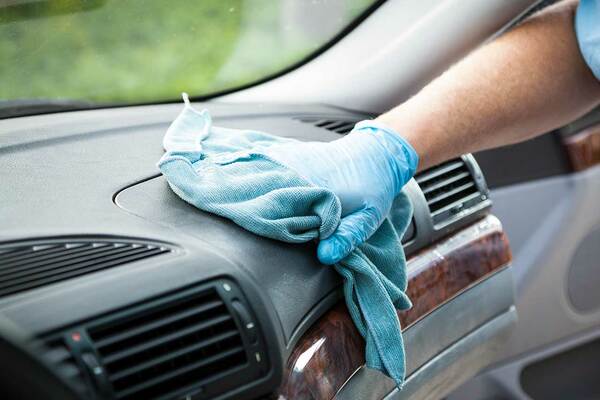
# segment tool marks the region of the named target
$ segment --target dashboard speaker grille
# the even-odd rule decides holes
[[[113,240],[93,239],[89,240],[65,239],[0,245],[0,297],[32,289],[90,273],[170,252],[172,250],[164,246],[126,240]]]
[[[226,305],[214,288],[190,290],[165,297],[113,314],[107,320],[95,322],[86,328],[105,369],[116,399],[144,399],[168,397],[191,387],[199,387],[224,377],[246,366],[248,360],[240,332]]]
[[[485,199],[464,160],[460,157],[449,161],[427,170],[417,175],[415,179],[419,185],[425,197],[435,225],[451,219],[454,216],[469,208]]]

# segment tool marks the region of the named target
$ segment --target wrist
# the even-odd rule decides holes
[[[417,170],[419,163],[419,156],[414,147],[403,137],[396,131],[381,121],[375,120],[364,120],[357,123],[354,129],[356,131],[369,131],[369,133],[377,137],[379,143],[381,143],[388,153],[387,157],[393,164],[396,174],[398,177],[400,187],[398,191],[413,177]]]

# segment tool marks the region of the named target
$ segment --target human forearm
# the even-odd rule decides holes
[[[600,99],[600,85],[581,57],[573,28],[574,2],[563,2],[542,12],[508,33],[477,50],[432,82],[411,99],[378,118],[396,130],[412,144],[421,158],[418,169],[423,169],[460,154],[517,142],[548,131],[570,121],[593,107]]]

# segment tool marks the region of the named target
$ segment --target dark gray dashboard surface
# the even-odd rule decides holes
[[[182,108],[181,104],[64,113],[0,121],[0,244],[49,238],[131,238],[171,244],[172,253],[150,258],[1,298],[0,314],[32,337],[61,333],[67,327],[75,327],[126,306],[214,279],[227,277],[239,283],[256,316],[267,345],[271,374],[255,384],[256,393],[265,393],[279,383],[286,360],[296,341],[311,324],[341,297],[341,279],[332,268],[317,263],[315,243],[291,245],[255,236],[225,219],[200,211],[181,200],[171,191],[155,165],[162,155],[162,138],[168,126]],[[352,121],[368,117],[362,114],[325,106],[241,105],[210,103],[209,107],[216,125],[235,128],[256,129],[282,136],[306,140],[334,140],[340,135],[301,120],[315,121],[321,119]],[[448,343],[430,332],[439,332],[451,339],[450,331],[426,327],[439,321],[441,312],[433,319],[424,319],[409,330],[406,338],[414,352],[407,361],[413,369]],[[415,207],[415,237],[404,244],[408,254],[448,233],[434,229],[425,197],[416,182],[412,179],[405,188]],[[462,311],[443,314],[457,322],[457,337],[490,316],[462,307]],[[477,307],[481,311],[496,313],[507,309],[504,301],[492,307]],[[456,223],[470,223],[483,214],[471,213]],[[513,294],[501,289],[502,300],[510,301]],[[489,208],[487,201],[472,208]]]
[[[286,341],[290,338],[293,331],[310,308],[310,303],[323,298],[337,285],[338,279],[333,269],[319,264],[314,256],[316,249],[312,244],[291,246],[272,240],[258,237],[240,228],[229,221],[200,211],[179,199],[171,190],[164,178],[159,177],[128,188],[119,193],[115,202],[125,210],[163,226],[165,231],[176,230],[196,239],[199,246],[205,246],[224,256],[235,265],[252,277],[271,301],[278,314]]]
[[[20,294],[0,299],[0,312],[34,335],[60,328],[139,300],[216,276],[229,275],[241,282],[264,327],[281,348],[288,347],[305,316],[320,313],[314,306],[325,298],[329,304],[337,299],[340,280],[332,269],[321,265],[316,261],[314,244],[289,245],[254,236],[225,219],[201,212],[183,202],[171,192],[163,178],[159,177],[156,163],[163,153],[161,142],[167,127],[181,109],[180,104],[56,114],[0,121],[0,163],[2,182],[0,193],[0,239],[3,243],[25,239],[82,235],[145,238],[175,244],[179,250],[174,254],[107,270]],[[334,108],[319,106],[241,106],[215,103],[209,107],[216,124],[229,127],[257,129],[284,136],[308,140],[329,140],[337,138],[336,134],[296,120],[291,116],[365,117]]]

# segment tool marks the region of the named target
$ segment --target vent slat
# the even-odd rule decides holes
[[[117,393],[117,398],[120,399],[126,398],[138,393],[154,387],[164,382],[191,371],[193,371],[219,361],[235,355],[239,353],[244,353],[244,347],[239,346],[214,356],[209,357],[202,360],[174,370],[169,373],[130,387]]]
[[[201,380],[197,383],[192,386],[184,387],[184,392],[193,388],[193,386],[197,387],[199,385],[209,385],[219,380],[223,381],[227,376],[232,374],[241,370],[246,366],[242,365],[237,365],[237,366],[214,374],[209,377],[205,378]],[[162,393],[158,398],[157,396],[155,400],[169,400],[174,398],[174,395],[182,392],[181,388],[171,388],[166,394]],[[239,358],[243,353],[237,353],[229,356],[228,355],[229,359],[235,358]],[[202,370],[195,369],[190,372],[189,371],[186,375],[192,374]],[[123,399],[126,400],[135,399],[138,396],[128,399]],[[150,391],[152,392],[157,388],[154,388]],[[162,385],[158,387],[162,389]],[[212,367],[212,364],[207,367]]]
[[[432,199],[427,199],[429,206],[434,209],[436,208],[434,205],[450,197],[466,190],[470,188],[474,188],[475,186],[474,182],[468,182],[458,187],[431,198]]]
[[[171,387],[168,391],[162,390],[160,396],[156,397],[156,400],[167,400],[172,399],[175,394],[180,393],[184,390],[184,392],[193,388],[194,387],[208,385],[217,381],[224,380],[233,373],[238,372],[247,366],[247,365],[237,363],[233,363],[244,357],[244,352],[236,352],[236,353],[228,355],[226,359],[220,359],[219,362],[224,363],[228,363],[235,366],[227,369],[223,369],[195,382],[193,385],[175,387]],[[188,377],[192,374],[199,372],[203,372],[203,368],[214,368],[214,362],[213,365],[210,364],[201,368],[197,368],[186,373],[187,374],[177,376],[175,379],[179,379]],[[158,388],[163,389],[162,384],[161,386],[152,388],[150,392],[151,394]],[[136,398],[136,396],[130,399]]]
[[[43,271],[45,267],[51,267],[69,262],[75,263],[82,259],[97,254],[101,254],[108,251],[114,250],[116,248],[106,244],[107,245],[94,246],[92,243],[83,247],[72,250],[67,248],[63,249],[57,254],[50,255],[41,259],[27,260],[25,266],[19,261],[19,265],[3,268],[0,272],[0,279],[5,279],[4,276],[10,276],[16,273],[25,276],[25,272],[30,270]]]
[[[115,373],[110,376],[110,380],[114,382],[147,369],[177,358],[181,356],[201,349],[226,339],[239,335],[239,331],[234,330],[228,331],[218,335],[183,348],[174,352],[169,353],[164,356],[155,358],[150,361],[136,365],[136,366]]]
[[[469,172],[463,172],[444,180],[439,182],[431,185],[425,186],[422,190],[425,195],[426,195],[436,190],[470,176]]]
[[[13,294],[89,273],[135,261],[152,256],[171,252],[172,250],[164,246],[134,241],[125,238],[120,239],[90,238],[84,240],[80,238],[50,238],[45,242],[40,240],[36,242],[30,241],[0,245],[0,297]]]
[[[341,134],[346,134],[350,132],[354,127],[358,120],[349,119],[345,118],[335,119],[327,119],[316,117],[305,117],[296,119],[302,122],[313,125],[320,128],[326,129],[333,132]]]
[[[28,266],[31,264],[37,265],[46,261],[58,257],[62,254],[76,254],[80,252],[93,247],[93,243],[86,243],[78,246],[61,246],[57,248],[39,250],[35,250],[28,255],[16,259],[8,262],[2,263],[2,272],[7,270],[16,269],[14,266],[21,266],[26,262]]]
[[[13,251],[7,251],[4,253],[0,253],[0,265],[5,265],[15,259],[21,260],[25,260],[31,257],[35,257],[40,254],[45,254],[56,251],[62,251],[65,247],[61,245],[57,245],[55,246],[40,246],[44,248],[37,249],[33,249],[29,246],[22,248],[18,248]]]
[[[98,348],[102,348],[113,344],[117,342],[129,339],[133,337],[164,326],[185,318],[188,318],[195,315],[204,313],[208,311],[224,305],[222,301],[219,300],[208,302],[200,306],[171,315],[170,316],[151,323],[145,324],[134,329],[128,330],[119,334],[107,337],[96,342]]]
[[[66,347],[62,346],[59,347],[51,348],[46,354],[48,360],[52,363],[57,363],[56,364],[64,362],[68,359],[72,357]]]
[[[130,255],[109,261],[103,260],[87,263],[83,266],[77,264],[67,272],[63,272],[59,274],[45,275],[43,279],[38,279],[0,289],[0,297],[39,287],[95,272],[109,268],[140,260],[161,254],[167,253],[171,250],[165,249],[158,248],[144,253]]]
[[[0,284],[0,290],[17,285],[37,280],[52,275],[59,275],[71,272],[75,269],[80,269],[89,266],[112,261],[116,259],[124,259],[142,253],[150,253],[154,254],[162,250],[159,248],[150,249],[146,247],[141,247],[129,248],[125,247],[111,251],[113,249],[106,249],[89,257],[79,257],[66,261],[44,266],[38,270],[33,271],[22,275],[14,273],[0,278],[4,282]]]
[[[63,376],[64,377],[70,381],[73,381],[81,378],[81,371],[73,364],[63,364],[65,365],[60,365],[56,368],[59,368],[59,375]]]
[[[431,213],[434,218],[447,211],[461,204],[475,199],[482,195],[478,192],[476,192],[462,199],[456,201],[444,207],[439,209],[434,212]]]
[[[426,182],[439,176],[464,166],[464,162],[461,160],[457,160],[442,164],[441,166],[432,168],[421,173],[416,176],[415,179],[419,185],[423,185]]]
[[[329,120],[320,120],[315,123],[315,126],[323,128],[328,129],[329,125],[330,125],[333,123],[335,123],[335,121]]]
[[[208,302],[223,300],[214,291],[210,290],[199,293],[194,289],[186,291],[179,292],[176,301],[166,302],[161,298],[151,301],[139,306],[129,309],[125,312],[114,315],[107,321],[100,320],[90,326],[92,338],[95,342],[120,334],[120,333],[165,317],[169,314],[176,313],[178,310],[189,309]]]
[[[105,365],[109,365],[130,356],[150,349],[154,347],[167,342],[176,340],[180,338],[196,332],[204,330],[232,319],[230,314],[218,316],[178,331],[143,343],[139,345],[130,347],[126,350],[114,353],[103,357],[103,361]]]
[[[333,130],[336,132],[342,134],[346,134],[350,132],[354,127],[355,123],[351,122],[344,124]]]
[[[333,130],[337,129],[343,126],[348,124],[348,121],[331,121],[330,123],[324,126],[326,129]]]
[[[455,219],[468,214],[470,209],[486,199],[473,175],[470,167],[468,163],[468,158],[460,158],[448,161],[418,174],[415,178],[421,189],[426,201],[435,226]]]
[[[28,253],[31,251],[28,247],[13,247],[15,248],[1,249],[0,250],[0,261],[8,257],[13,257],[15,254]]]

